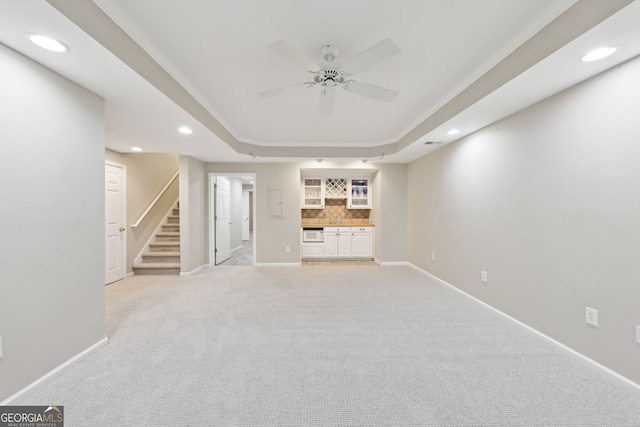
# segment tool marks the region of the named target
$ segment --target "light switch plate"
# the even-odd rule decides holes
[[[598,314],[597,310],[587,307],[585,309],[585,317],[586,323],[597,327],[598,325]]]
[[[3,354],[2,343],[2,337],[0,337],[0,358],[1,358]]]
[[[636,325],[636,341],[639,345],[640,343],[640,325]]]

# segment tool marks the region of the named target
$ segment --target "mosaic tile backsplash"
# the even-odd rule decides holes
[[[325,209],[301,209],[301,213],[302,223],[334,223],[338,222],[343,224],[369,222],[370,209],[347,209],[347,199],[325,199]]]

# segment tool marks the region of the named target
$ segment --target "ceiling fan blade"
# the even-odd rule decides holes
[[[334,98],[335,90],[332,88],[328,90],[326,89],[321,92],[319,110],[320,114],[325,115],[329,115],[333,112]]]
[[[268,98],[282,94],[294,92],[301,89],[306,87],[309,84],[305,83],[300,83],[298,84],[290,85],[278,88],[271,89],[258,92],[258,95],[264,98]]]
[[[355,81],[349,81],[345,83],[344,88],[348,91],[359,95],[364,96],[381,101],[386,102],[391,102],[398,94],[398,92],[393,90],[388,89],[368,84]]]
[[[400,53],[401,52],[400,48],[389,39],[385,39],[362,53],[343,64],[343,70],[349,74],[355,74],[371,67]]]
[[[300,53],[297,49],[288,43],[282,40],[275,42],[268,45],[269,48],[278,53],[290,61],[302,67],[306,70],[311,72],[315,72],[320,71],[320,67],[315,63],[305,56]]]

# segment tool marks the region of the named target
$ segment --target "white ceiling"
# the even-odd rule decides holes
[[[230,3],[207,0],[100,0],[70,3],[63,0],[0,0],[0,41],[106,98],[108,148],[127,153],[135,145],[149,152],[174,152],[213,162],[280,161],[321,158],[330,159],[369,159],[373,162],[408,162],[640,53],[640,3],[636,1],[607,17],[630,0],[587,1],[583,0],[421,0],[379,1],[362,0],[313,2],[297,0],[236,0]],[[342,91],[337,92],[332,116],[318,115],[318,87],[264,100],[256,92],[309,80],[309,74],[266,47],[270,43],[284,39],[316,63],[321,62],[319,48],[328,43],[341,49],[336,62],[344,62],[384,39],[391,39],[403,52],[353,77],[357,80],[399,91],[399,96],[389,104]],[[26,34],[35,32],[55,36],[71,48],[65,55],[46,52],[29,43]],[[604,44],[618,46],[618,53],[602,62],[586,64],[578,61],[582,53]],[[176,132],[180,125],[191,125],[195,132],[187,137]],[[444,134],[453,125],[463,132],[453,138]],[[423,145],[427,140],[440,142],[436,145]]]

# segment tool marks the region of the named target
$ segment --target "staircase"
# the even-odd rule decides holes
[[[142,254],[142,262],[133,266],[134,275],[178,275],[180,272],[180,236],[179,213],[179,205],[176,205],[161,227],[161,231],[157,232],[155,237],[155,241],[149,243],[148,251]]]

